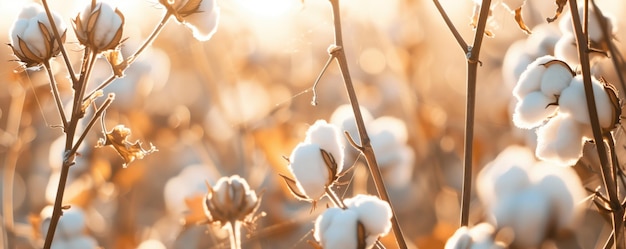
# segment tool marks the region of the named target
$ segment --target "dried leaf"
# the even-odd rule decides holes
[[[367,244],[366,239],[367,239],[367,235],[363,224],[359,221],[357,223],[357,248],[360,249],[365,249]]]
[[[124,125],[118,125],[109,132],[105,132],[105,138],[101,138],[98,142],[97,147],[101,147],[111,145],[116,151],[125,161],[122,167],[126,168],[128,164],[132,162],[136,159],[143,159],[145,156],[157,151],[159,151],[152,144],[150,149],[146,150],[141,147],[141,144],[138,140],[133,143],[127,140],[131,133],[130,129],[125,127]]]
[[[127,61],[125,61],[121,52],[119,49],[114,49],[116,50],[111,50],[104,53],[105,57],[109,63],[113,72],[116,77],[122,77],[124,76],[124,72],[128,65]]]
[[[280,174],[279,174],[283,179],[286,183],[291,193],[297,198],[301,200],[310,200],[309,197],[299,191],[299,189],[297,186],[297,182],[294,180],[284,175]]]
[[[565,6],[567,2],[567,0],[555,0],[555,4],[557,5],[557,9],[555,11],[555,16],[551,18],[548,18],[546,19],[548,23],[550,23],[556,20],[561,14],[562,13]]]
[[[522,29],[525,33],[529,35],[531,34],[531,30],[526,25],[523,19],[521,11],[522,11],[522,7],[520,7],[515,10],[515,19],[520,29]]]
[[[337,164],[334,159],[333,155],[322,149],[320,149],[321,154],[324,161],[327,167],[328,173],[328,178],[327,185],[332,185],[332,183],[336,180],[337,172]]]
[[[603,83],[604,89],[608,96],[610,100],[611,104],[613,108],[613,117],[612,122],[616,127],[620,122],[622,104],[618,94],[618,91],[616,87],[608,82],[603,78],[599,79]],[[609,127],[609,130],[613,130],[611,129],[615,127]]]
[[[81,108],[82,112],[85,113],[87,108],[99,97],[103,96],[103,91],[101,90],[99,90],[93,93],[89,98],[82,103]]]
[[[203,208],[204,202],[204,194],[198,194],[184,199],[188,211],[186,213],[183,219],[184,225],[194,225],[203,223],[208,222],[208,218],[205,213]]]

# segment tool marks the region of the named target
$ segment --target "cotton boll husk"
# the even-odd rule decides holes
[[[66,243],[66,249],[92,249],[97,248],[97,243],[95,239],[91,237],[85,236],[77,236],[79,237],[74,237],[67,240]]]
[[[545,95],[541,92],[532,92],[519,101],[516,105],[513,117],[513,122],[518,128],[531,129],[540,125],[557,111],[557,107],[549,104],[556,102],[555,97],[550,97]]]
[[[338,167],[336,172],[341,172],[343,168],[344,156],[344,151],[343,144],[341,140],[341,136],[338,127],[332,124],[327,123],[325,120],[318,120],[311,126],[310,126],[306,133],[305,143],[318,144],[320,148],[331,154],[333,156]]]
[[[565,66],[566,65],[555,63],[557,64],[551,64],[545,71],[542,77],[541,82],[541,90],[545,96],[551,96],[560,95],[562,90],[566,88],[570,83],[574,76],[573,76],[570,68]]]
[[[519,40],[510,45],[504,57],[502,68],[502,73],[505,85],[506,85],[513,89],[521,75],[530,63],[532,63],[534,59],[526,50],[526,40]]]
[[[316,200],[322,197],[325,192],[324,188],[328,179],[328,171],[320,151],[320,146],[316,144],[300,143],[294,149],[290,157],[290,161],[289,168],[296,179],[297,185],[301,191],[311,199]]]
[[[109,3],[105,2],[98,2],[96,8],[100,10],[98,17],[92,30],[93,39],[89,39],[99,48],[105,47],[107,45],[112,41],[116,34],[118,30],[122,25],[122,19],[115,10]],[[82,23],[85,28],[88,24],[88,19],[91,13],[91,4],[88,4],[81,14]]]
[[[352,210],[358,214],[358,219],[364,226],[368,234],[379,236],[384,236],[390,231],[391,225],[392,211],[388,203],[374,196],[360,194],[345,200],[344,201],[349,210]]]
[[[575,38],[573,34],[566,33],[559,39],[555,45],[554,50],[555,57],[566,62],[570,66],[578,65],[580,64],[578,56],[578,51],[576,46],[576,42]]]
[[[319,240],[318,240],[325,249],[332,249],[357,248],[357,227],[358,217],[357,213],[350,210],[339,210],[339,212],[333,211],[333,213],[328,216],[322,215],[322,219],[319,223],[326,229],[322,229],[318,232]],[[330,219],[329,221],[325,221],[325,219]]]
[[[536,151],[536,155],[540,158],[562,166],[569,166],[573,165],[579,160],[582,155],[583,137],[581,124],[579,123],[570,116],[566,114],[559,114],[537,130],[538,139],[538,143]]]
[[[194,38],[200,41],[206,41],[210,39],[216,31],[218,25],[220,13],[220,8],[216,4],[216,0],[202,0],[198,10],[200,12],[185,17],[185,25],[192,30]]]
[[[590,124],[590,120],[587,107],[587,104],[582,76],[576,76],[570,84],[570,86],[564,89],[559,99],[560,112],[567,113],[571,115],[576,121],[586,124]],[[592,88],[594,93],[599,121],[602,128],[610,128],[613,124],[613,115],[614,113],[613,106],[602,84],[596,79],[592,77]]]
[[[524,98],[528,94],[532,92],[539,91],[541,83],[541,78],[545,70],[544,64],[550,61],[555,59],[554,57],[547,55],[535,59],[532,63],[528,65],[525,71],[521,74],[517,83],[513,90],[513,94],[518,100]]]

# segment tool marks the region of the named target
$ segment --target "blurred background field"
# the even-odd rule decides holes
[[[93,148],[102,132],[95,128],[81,150],[77,164],[72,167],[65,202],[85,211],[87,232],[104,248],[228,248],[228,236],[215,227],[179,225],[186,209],[185,197],[206,193],[205,180],[214,183],[221,176],[237,174],[247,179],[253,189],[264,193],[260,209],[264,213],[253,230],[244,230],[243,248],[308,248],[306,240],[312,240],[313,221],[327,204],[323,202],[311,213],[311,204],[294,199],[278,174],[288,174],[286,157],[303,137],[307,127],[319,119],[329,120],[336,108],[349,102],[338,69],[333,63],[317,87],[318,105],[312,106],[312,84],[328,58],[327,47],[334,41],[330,4],[325,0],[218,0],[221,12],[217,33],[207,42],[197,42],[186,28],[172,20],[147,52],[104,92],[116,92],[115,102],[106,114],[107,129],[121,123],[132,129],[132,139],[155,145],[159,151],[122,169],[123,160],[110,148]],[[391,166],[384,172],[386,182],[396,182],[394,170],[400,170],[409,180],[390,187],[391,198],[407,240],[420,248],[440,248],[458,226],[465,103],[465,57],[431,1],[395,0],[341,0],[343,32],[350,69],[360,103],[374,118],[389,116],[403,120],[412,160],[408,168],[395,169]],[[4,174],[14,166],[13,202],[2,203],[5,209],[12,205],[16,248],[34,248],[42,241],[36,224],[41,210],[53,202],[60,169],[63,132],[54,126],[60,123],[44,70],[21,73],[9,46],[0,46],[0,161]],[[494,12],[494,38],[485,39],[479,72],[474,159],[477,171],[509,144],[526,144],[526,139],[510,122],[511,85],[503,79],[502,69],[505,52],[514,41],[527,38],[508,12]],[[164,12],[157,3],[150,1],[115,1],[127,18],[122,51],[127,56],[148,36]],[[351,183],[338,188],[348,198],[357,193],[376,193],[362,158],[353,157],[354,171],[345,177]],[[608,227],[594,209],[590,209],[577,236],[583,248],[595,248],[597,237],[606,236]],[[469,25],[473,1],[445,0],[442,4],[467,41],[474,35]],[[29,1],[1,0],[0,5],[0,43],[8,44],[11,25],[21,7]],[[524,14],[530,28],[544,22],[555,10],[552,1],[530,0]],[[68,25],[87,1],[50,1],[51,7],[63,15]],[[620,16],[626,9],[626,5],[618,1],[597,1],[605,13],[616,16],[618,29],[623,30],[625,23]],[[53,63],[63,98],[68,104],[71,90],[61,59],[57,57]],[[80,47],[70,27],[66,44],[75,65],[79,65]],[[111,75],[107,62],[100,58],[94,74],[92,87]],[[594,189],[600,179],[582,167],[579,171],[584,183]],[[472,205],[471,222],[483,220],[480,204]],[[626,33],[617,32],[617,44],[623,52]],[[617,82],[614,72],[607,70],[604,76],[611,82]],[[388,236],[382,241],[392,249],[395,241]]]

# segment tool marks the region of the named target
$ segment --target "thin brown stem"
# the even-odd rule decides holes
[[[166,12],[160,22],[155,28],[150,35],[144,42],[138,50],[126,59],[124,63],[129,67],[147,47],[152,44],[152,43],[160,33],[172,15],[171,11],[166,11]],[[103,89],[113,82],[117,77],[114,73],[106,80],[97,87],[84,98],[83,101],[85,101],[90,98],[98,91]]]
[[[96,112],[87,125],[84,131],[83,131],[78,139],[75,144],[69,152],[68,154],[75,154],[82,143],[91,129],[95,124],[97,120],[103,116],[103,114],[112,103],[115,95],[111,93],[107,98],[103,104],[98,108]]]
[[[337,59],[342,75],[355,118],[361,142],[361,152],[365,157],[379,196],[390,205],[392,212],[392,228],[399,248],[407,248],[395,211],[391,202],[384,183],[380,169],[377,163],[376,158],[367,133],[354,88],[350,75],[342,37],[340,15],[339,0],[330,0],[333,12],[334,26],[334,32],[335,46],[331,50],[331,55]]]
[[[68,123],[65,112],[56,82],[52,71],[50,65],[48,61],[44,62],[44,63],[49,79],[51,89],[60,117],[62,121],[63,129],[65,130],[68,124]]]
[[[69,57],[63,45],[63,41],[61,40],[61,36],[57,30],[57,26],[55,22],[47,2],[47,0],[42,0],[42,4],[44,8],[52,29],[55,39],[56,40],[62,54],[65,63],[68,70],[68,72],[73,83],[76,83],[78,80],[75,75],[73,69],[71,62],[69,61]]]
[[[469,51],[468,50],[469,48],[467,44],[458,31],[441,5],[439,1],[440,0],[433,0],[434,3],[437,8],[437,9],[443,18],[450,31],[451,31],[461,48],[464,52],[466,55]]]
[[[325,189],[326,194],[334,205],[342,209],[346,209],[347,208],[343,202],[331,188],[330,186],[326,186]]]
[[[473,153],[474,120],[475,116],[475,109],[477,74],[479,63],[479,56],[485,31],[491,0],[483,0],[480,11],[478,22],[474,39],[473,46],[468,48],[467,57],[467,88],[466,111],[465,132],[464,149],[463,180],[461,204],[461,226],[468,226],[469,222],[469,218],[471,197],[472,180],[473,172],[472,174],[473,163],[472,159]]]
[[[587,42],[588,38],[583,32],[576,0],[569,0],[571,16],[578,48],[578,53],[581,65],[586,99],[593,132],[593,136],[596,143],[597,152],[600,159],[601,167],[600,166],[604,187],[608,194],[608,198],[610,202],[612,213],[612,222],[614,234],[615,248],[620,249],[626,248],[624,237],[624,224],[623,220],[624,214],[624,210],[618,197],[617,190],[617,186],[612,175],[615,173],[608,160],[606,148],[604,143],[600,124],[599,123],[597,109],[593,92],[590,70],[590,62],[588,53]]]

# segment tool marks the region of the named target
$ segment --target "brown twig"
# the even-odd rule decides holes
[[[466,111],[464,148],[463,181],[461,203],[461,226],[468,226],[469,222],[469,213],[471,197],[472,179],[472,165],[474,125],[476,92],[477,72],[480,63],[479,59],[479,55],[486,26],[491,0],[483,0],[480,11],[476,30],[473,43],[473,46],[468,46],[450,20],[448,16],[441,6],[438,0],[433,0],[436,6],[450,30],[463,50],[466,54],[467,62],[467,88]]]
[[[360,138],[361,144],[358,148],[365,157],[379,196],[383,200],[389,203],[392,211],[392,228],[399,248],[407,248],[399,223],[382,178],[382,175],[378,166],[375,155],[368,136],[358,102],[352,81],[350,75],[342,37],[340,15],[339,0],[330,0],[333,12],[334,28],[334,37],[335,41],[334,45],[329,48],[329,52],[338,62],[348,96],[352,107]]]
[[[613,235],[616,249],[624,249],[626,246],[624,239],[624,209],[621,205],[617,192],[617,186],[613,176],[615,172],[613,168],[610,164],[607,157],[607,152],[603,138],[601,127],[599,123],[597,109],[593,92],[590,69],[590,63],[587,44],[589,38],[583,32],[580,16],[578,12],[577,0],[569,0],[571,15],[578,49],[578,53],[581,65],[585,94],[595,142],[598,155],[600,159],[601,167],[600,166],[604,187],[607,192],[610,203],[612,214]]]
[[[59,114],[62,121],[63,129],[65,130],[68,124],[68,121],[66,117],[61,98],[60,97],[59,91],[55,80],[54,75],[51,69],[49,61],[45,61],[44,64],[46,71],[49,76],[50,85],[57,108],[57,110]]]
[[[69,62],[69,57],[63,45],[63,41],[61,40],[61,36],[57,30],[57,26],[51,12],[47,2],[47,0],[42,0],[42,4],[44,8],[52,29],[54,37],[57,42],[57,44],[59,47],[66,66],[68,70],[68,72],[73,83],[75,83],[78,81],[75,74],[74,73],[72,65],[70,61]]]

